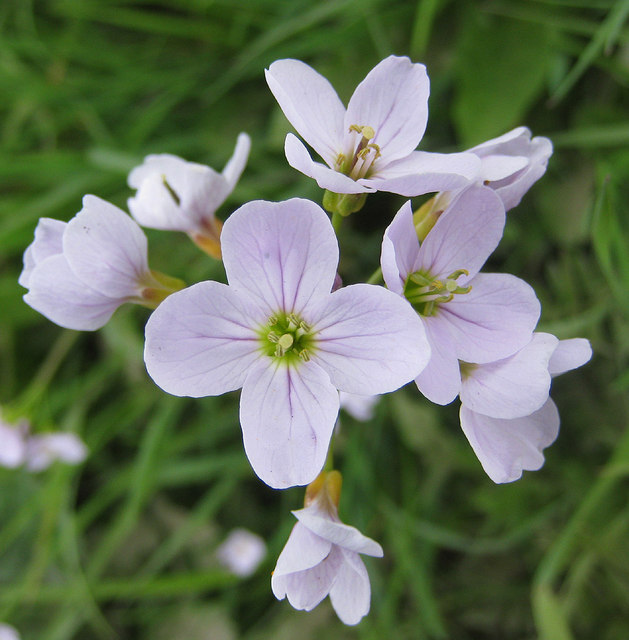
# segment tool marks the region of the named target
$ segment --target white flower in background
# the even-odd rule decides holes
[[[24,463],[26,453],[25,434],[28,427],[24,421],[16,426],[8,423],[0,417],[0,466],[7,468],[16,468]]]
[[[473,153],[440,154],[415,150],[424,135],[428,117],[429,80],[424,65],[412,63],[408,57],[389,56],[374,67],[356,89],[346,109],[331,84],[308,65],[298,60],[286,59],[275,61],[265,73],[268,85],[288,120],[305,141],[316,151],[326,164],[313,161],[303,143],[293,134],[288,133],[285,143],[286,158],[292,167],[315,179],[320,187],[337,194],[355,194],[384,191],[410,196],[462,187],[477,175],[479,160]]]
[[[291,533],[288,541],[278,559],[271,581],[273,593],[280,601],[286,597],[295,609],[311,611],[328,595],[335,610],[342,622],[349,625],[356,625],[369,611],[371,594],[369,577],[359,553],[381,558],[384,552],[378,543],[360,533],[356,528],[343,524],[338,517],[337,507],[340,494],[341,477],[339,471],[322,472],[306,491],[305,508],[292,512],[298,520]]]
[[[263,539],[259,536],[245,529],[238,528],[231,531],[225,540],[217,549],[217,557],[220,563],[224,566],[232,573],[241,577],[247,577],[253,574],[266,555],[266,545]]]
[[[512,482],[520,478],[524,470],[538,470],[544,463],[543,449],[553,443],[558,434],[560,421],[557,407],[549,397],[552,377],[581,366],[591,359],[592,352],[589,342],[581,338],[559,341],[551,334],[535,333],[530,343],[514,355],[497,362],[478,365],[463,363],[461,367],[462,373],[460,421],[462,429],[487,474],[496,483]]]
[[[340,406],[355,419],[361,421],[369,421],[373,416],[375,408],[381,396],[379,395],[360,395],[340,391]]]
[[[20,640],[20,636],[15,628],[7,624],[0,623],[0,640]]]
[[[53,322],[65,328],[80,330],[95,330],[106,324],[118,307],[127,302],[132,302],[153,308],[171,292],[183,286],[182,282],[150,270],[148,266],[146,237],[138,225],[119,208],[95,196],[87,195],[83,198],[83,209],[68,223],[46,218],[41,218],[35,231],[35,238],[24,254],[24,267],[18,282],[30,291],[24,296],[25,302]]]
[[[129,211],[139,224],[145,227],[166,230],[186,232],[198,246],[215,258],[221,258],[220,239],[222,224],[215,216],[216,211],[233,191],[247,163],[251,142],[247,133],[240,133],[232,156],[220,174],[208,166],[186,161],[176,156],[168,154],[148,155],[142,164],[131,171],[128,178],[129,187],[137,190],[136,195],[128,200]]]

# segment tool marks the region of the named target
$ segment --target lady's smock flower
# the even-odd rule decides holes
[[[462,363],[461,407],[460,412],[461,427],[487,474],[496,483],[512,482],[520,478],[524,470],[538,470],[544,463],[543,449],[553,443],[558,434],[560,421],[557,407],[549,397],[551,378],[583,365],[591,358],[592,351],[588,341],[584,339],[559,340],[550,334],[536,332],[529,344],[512,356],[497,362],[477,365]]]
[[[291,533],[288,541],[279,557],[271,582],[273,593],[280,600],[286,598],[295,609],[311,611],[328,595],[335,610],[342,622],[349,625],[355,625],[368,613],[370,606],[370,584],[368,574],[359,553],[381,558],[383,554],[381,546],[373,540],[362,535],[356,528],[343,524],[339,519],[337,509],[340,491],[341,476],[337,471],[323,472],[307,490],[305,508],[292,512],[298,520]]]
[[[227,537],[217,550],[217,557],[220,563],[228,569],[233,574],[240,577],[247,577],[253,574],[266,555],[266,545],[263,539],[256,534],[246,529],[238,528],[231,531]]]
[[[364,194],[380,190],[412,196],[434,191],[455,189],[468,183],[477,173],[479,162],[474,154],[439,154],[415,151],[426,129],[428,110],[429,82],[424,64],[414,64],[406,57],[390,56],[374,67],[356,89],[346,110],[330,83],[305,63],[291,59],[277,60],[266,71],[267,83],[288,120],[305,141],[320,155],[327,165],[313,161],[304,145],[292,134],[287,135],[285,146],[286,157],[291,166],[316,180],[319,186],[336,194]]]
[[[129,211],[140,225],[151,228],[185,232],[201,248],[215,258],[221,258],[220,237],[222,222],[215,217],[215,212],[232,192],[246,165],[251,144],[249,136],[242,132],[238,137],[234,152],[221,174],[206,165],[189,162],[170,154],[148,155],[142,164],[131,171],[128,178],[129,187],[137,190],[136,195],[128,200]]]
[[[381,262],[384,279],[389,289],[409,300],[422,319],[431,347],[431,357],[427,366],[415,380],[420,391],[430,400],[439,404],[447,404],[456,398],[461,386],[459,360],[478,363],[490,362],[512,354],[529,342],[540,314],[540,305],[532,288],[520,279],[508,274],[481,274],[477,273],[501,239],[505,218],[504,208],[498,196],[483,186],[472,186],[459,193],[437,220],[432,229],[420,245],[413,222],[410,202],[403,206],[387,229],[383,239]]]
[[[222,232],[223,257],[229,286],[215,282],[202,282],[168,297],[152,315],[146,327],[145,360],[149,374],[160,387],[171,394],[196,397],[221,394],[242,387],[240,418],[246,454],[259,477],[274,488],[311,483],[323,466],[339,406],[338,390],[366,395],[390,392],[416,377],[428,360],[429,350],[420,320],[407,302],[381,287],[361,283],[332,291],[338,261],[338,245],[330,221],[321,208],[307,200],[295,199],[278,203],[258,201],[247,203],[228,218]]]
[[[150,270],[147,261],[147,240],[139,226],[119,208],[95,196],[88,195],[83,198],[83,209],[68,223],[46,218],[41,218],[35,231],[35,238],[24,254],[24,267],[18,282],[30,291],[23,298],[27,304],[60,326],[78,330],[95,330],[105,325],[116,309],[125,302],[133,302],[154,308],[166,295],[183,285],[181,282]]]

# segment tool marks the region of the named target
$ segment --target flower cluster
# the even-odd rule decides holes
[[[198,398],[241,389],[239,415],[245,452],[256,474],[269,486],[280,489],[307,484],[305,507],[292,513],[298,518],[270,581],[274,595],[298,609],[311,610],[328,595],[341,621],[356,625],[370,608],[370,583],[360,554],[383,556],[380,545],[338,519],[341,475],[332,469],[330,445],[341,405],[359,420],[369,419],[379,395],[395,391],[412,380],[427,399],[442,406],[460,398],[461,428],[491,480],[508,483],[543,465],[543,450],[558,436],[559,412],[549,396],[551,377],[585,364],[592,354],[585,339],[562,340],[536,330],[542,308],[531,286],[514,275],[481,271],[502,238],[507,214],[543,174],[552,151],[551,142],[522,127],[460,153],[442,154],[416,150],[427,128],[429,84],[425,66],[392,55],[378,64],[362,81],[345,107],[328,81],[303,62],[287,59],[274,62],[265,73],[268,86],[295,130],[324,161],[314,161],[303,143],[291,132],[285,139],[288,164],[311,177],[325,190],[322,200],[333,221],[317,203],[297,198],[281,202],[254,201],[243,204],[223,222],[214,215],[236,186],[249,156],[250,138],[242,132],[223,172],[167,154],[149,156],[129,174],[128,183],[137,193],[127,201],[131,216],[95,196],[85,196],[82,209],[69,223],[43,218],[25,255],[20,283],[29,290],[24,301],[61,326],[91,331],[104,325],[119,306],[128,301],[154,310],[146,325],[144,358],[149,376],[167,393]],[[386,190],[409,198],[432,193],[416,211],[409,199],[384,231],[381,256],[382,285],[360,283],[341,286],[336,230],[344,217],[361,209],[369,193]],[[226,282],[204,281],[185,288],[183,281],[148,268],[146,237],[139,226],[186,233],[199,248],[225,265]],[[222,546],[221,561],[238,575],[248,576],[264,554],[264,547],[239,533],[239,539]]]

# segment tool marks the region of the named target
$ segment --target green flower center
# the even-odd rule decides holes
[[[267,324],[258,331],[261,341],[261,347],[264,353],[270,357],[289,363],[299,361],[309,361],[314,347],[314,337],[310,326],[294,313],[286,314],[282,312],[269,318]]]
[[[470,293],[471,285],[460,287],[456,281],[461,275],[470,275],[466,269],[458,269],[442,280],[433,278],[429,273],[419,271],[411,274],[407,277],[404,287],[404,295],[420,315],[425,316],[435,315],[440,304],[450,302],[456,295]]]

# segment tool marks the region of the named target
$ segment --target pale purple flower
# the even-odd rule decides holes
[[[478,179],[498,194],[507,211],[515,207],[530,188],[544,173],[553,150],[552,143],[548,138],[539,136],[531,138],[531,131],[525,127],[519,127],[499,137],[488,141],[467,150],[480,158],[481,166]]]
[[[586,339],[559,340],[550,334],[535,333],[530,343],[513,355],[497,362],[482,364],[461,363],[462,374],[460,419],[462,429],[487,474],[496,483],[511,482],[521,477],[523,470],[538,470],[544,463],[543,449],[553,443],[558,434],[560,421],[556,405],[549,397],[551,377],[583,365],[591,358],[592,350]]]
[[[26,449],[25,460],[27,471],[38,472],[45,470],[57,461],[74,466],[84,461],[88,452],[87,448],[80,438],[72,433],[55,432],[33,435],[26,440]]]
[[[223,257],[229,286],[215,282],[202,282],[168,297],[152,315],[146,327],[145,360],[149,374],[160,387],[174,395],[198,397],[225,393],[242,387],[240,417],[245,450],[256,474],[270,486],[278,488],[311,483],[323,466],[339,406],[338,390],[367,395],[392,391],[416,377],[430,356],[421,321],[407,302],[383,288],[362,283],[332,291],[338,260],[338,245],[330,221],[321,208],[307,200],[295,199],[277,203],[258,201],[247,203],[228,218],[222,232]]]
[[[231,531],[225,540],[217,549],[217,557],[220,563],[227,568],[230,572],[239,577],[247,577],[253,574],[266,555],[266,545],[263,539],[259,536],[246,529],[238,528]]]
[[[16,629],[8,624],[0,623],[0,640],[20,640],[20,636]]]
[[[292,134],[287,135],[285,143],[286,158],[291,166],[316,180],[320,187],[339,194],[354,194],[384,191],[413,196],[433,191],[450,190],[463,186],[477,175],[479,160],[473,153],[440,154],[415,151],[425,132],[428,115],[429,80],[424,65],[412,63],[407,57],[389,56],[374,67],[356,89],[346,109],[332,86],[326,79],[305,63],[291,59],[277,60],[266,71],[267,83],[288,120],[305,141],[316,151],[326,164],[313,161],[304,145]]]
[[[529,342],[540,314],[540,305],[533,290],[527,283],[509,274],[486,274],[478,272],[501,238],[505,219],[504,207],[496,194],[483,186],[472,186],[457,194],[420,245],[415,229],[410,202],[403,205],[386,231],[383,240],[381,261],[384,280],[390,290],[408,299],[422,319],[431,348],[431,360],[415,381],[420,390],[430,401],[445,405],[455,399],[461,388],[459,361],[485,363],[509,356]]]
[[[20,466],[24,463],[26,454],[26,446],[25,437],[27,426],[25,422],[15,425],[8,423],[0,415],[0,466],[7,468],[15,468]]]
[[[35,231],[35,238],[24,254],[24,267],[18,282],[30,291],[23,298],[30,306],[60,326],[80,330],[94,330],[103,326],[119,306],[128,301],[154,307],[172,288],[172,280],[149,269],[147,259],[147,240],[139,226],[119,208],[95,196],[88,195],[83,198],[83,209],[68,223],[46,218],[41,218]]]
[[[216,211],[231,193],[235,187],[247,162],[251,143],[249,136],[242,132],[238,137],[234,153],[220,174],[208,166],[186,161],[176,156],[168,154],[148,155],[142,164],[131,171],[128,178],[129,187],[137,190],[136,195],[128,200],[129,211],[140,225],[151,228],[185,232],[202,248],[215,257],[220,258],[220,235],[222,224],[215,216]]]
[[[287,543],[279,557],[270,583],[274,594],[280,600],[286,598],[295,609],[311,611],[329,594],[331,603],[342,622],[348,625],[355,625],[368,613],[370,606],[370,580],[359,553],[381,558],[384,552],[378,543],[360,533],[356,528],[343,524],[338,517],[336,500],[324,488],[310,501],[306,499],[307,507],[292,512],[298,520],[291,533]],[[325,475],[339,474],[333,471]]]

